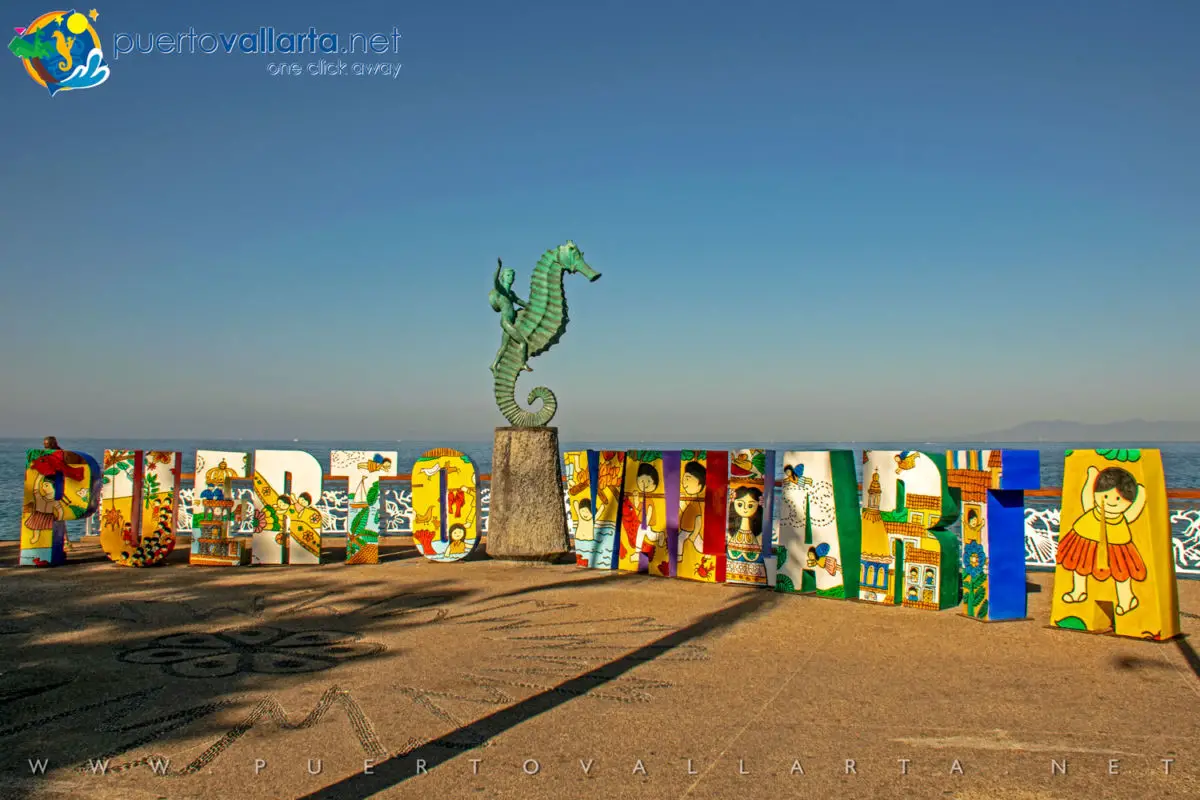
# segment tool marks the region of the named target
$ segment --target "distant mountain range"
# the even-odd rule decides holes
[[[963,439],[968,441],[1031,442],[1043,441],[1054,442],[1127,442],[1131,443],[1176,442],[1200,442],[1200,421],[1148,421],[1140,418],[1103,424],[1083,423],[1060,420],[1027,422],[1004,430],[975,434]]]

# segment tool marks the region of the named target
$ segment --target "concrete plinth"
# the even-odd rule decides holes
[[[562,470],[557,427],[534,428],[498,427],[495,431],[491,478],[491,490],[486,549],[489,556],[499,559],[545,561],[566,561],[572,559],[563,497]]]

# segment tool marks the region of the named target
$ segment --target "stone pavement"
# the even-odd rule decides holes
[[[1188,639],[1156,643],[1048,629],[1050,574],[1030,575],[1030,621],[987,625],[958,616],[651,577],[481,560],[455,564],[430,564],[403,543],[387,546],[380,566],[188,568],[181,552],[165,567],[138,570],[110,565],[95,545],[76,546],[65,568],[16,568],[16,544],[4,543],[0,556],[0,798],[357,798],[361,797],[698,798],[739,796],[990,799],[1200,797],[1200,661]],[[1180,581],[1184,634],[1198,630],[1200,582]]]

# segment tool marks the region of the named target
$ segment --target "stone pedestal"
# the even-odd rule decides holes
[[[489,556],[498,559],[543,561],[572,561],[563,493],[561,460],[557,427],[536,428],[498,427],[495,432],[491,477],[491,490],[486,549]]]

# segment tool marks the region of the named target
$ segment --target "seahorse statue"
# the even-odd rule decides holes
[[[526,402],[531,405],[540,398],[543,406],[536,412],[521,409],[516,400],[516,381],[521,371],[532,371],[528,366],[529,359],[545,352],[560,340],[568,323],[567,303],[563,287],[564,273],[580,273],[593,282],[601,276],[584,261],[582,252],[571,240],[558,247],[545,252],[534,268],[528,301],[520,299],[512,289],[515,271],[505,268],[499,260],[489,301],[492,309],[500,314],[503,334],[501,346],[491,367],[496,401],[507,420],[515,427],[542,427],[548,424],[558,409],[555,396],[547,387],[537,386],[530,393]]]

